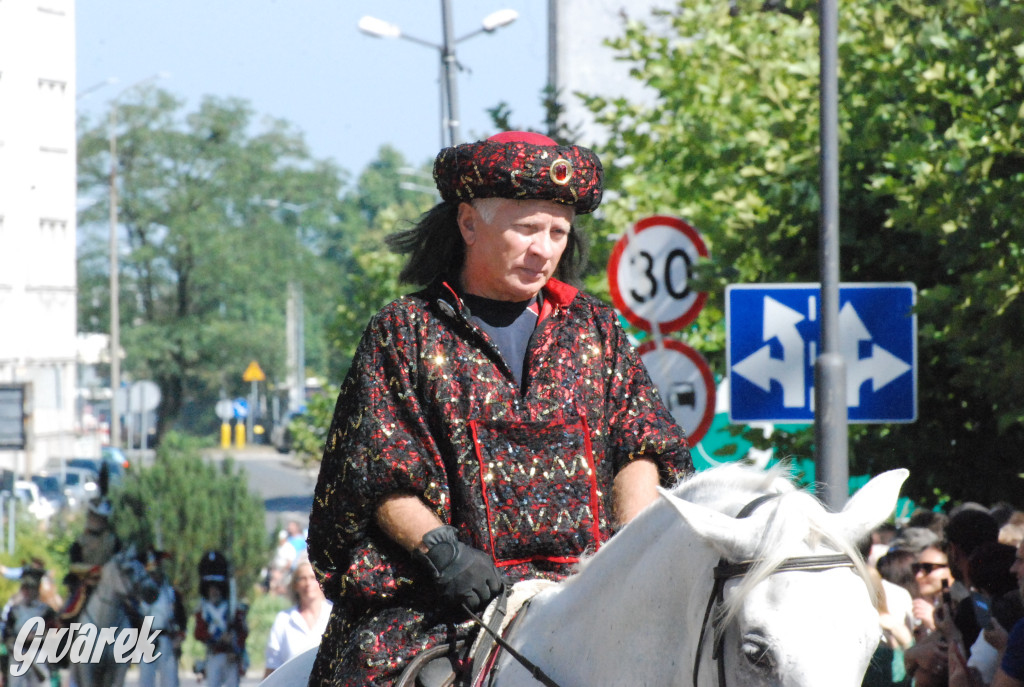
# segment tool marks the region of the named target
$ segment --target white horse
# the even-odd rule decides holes
[[[130,548],[113,556],[102,568],[99,582],[90,595],[76,622],[93,625],[99,630],[106,628],[117,628],[117,636],[132,626],[127,608],[139,598],[150,603],[156,600],[159,589],[141,562],[135,556],[134,548]],[[78,687],[121,687],[130,664],[114,660],[116,642],[106,645],[99,662],[71,662],[71,670]]]
[[[853,496],[840,513],[829,513],[815,498],[775,472],[729,464],[697,474],[658,499],[581,566],[579,573],[536,595],[506,641],[558,687],[606,685],[725,687],[858,687],[881,636],[874,594],[855,543],[892,514],[907,470],[893,470],[875,478]],[[541,683],[508,652],[500,653],[493,684],[502,687],[535,687]],[[316,653],[315,649],[285,664],[262,683],[267,687],[306,684]]]

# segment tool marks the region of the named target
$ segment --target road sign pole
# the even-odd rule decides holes
[[[249,443],[254,443],[254,416],[258,407],[258,382],[254,380],[251,383],[251,391],[249,403],[250,412],[248,414],[246,420],[246,436]]]
[[[848,422],[845,386],[846,382],[846,365],[840,352],[839,331],[839,303],[838,120],[837,29],[838,19],[837,0],[821,0],[819,13],[820,87],[820,177],[822,202],[820,237],[821,309],[821,355],[815,362],[815,428],[817,451],[816,476],[824,491],[819,496],[826,505],[837,511],[844,507],[848,494]]]

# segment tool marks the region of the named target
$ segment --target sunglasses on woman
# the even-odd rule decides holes
[[[913,574],[923,573],[927,575],[931,574],[934,570],[948,567],[948,564],[932,563],[914,563],[910,566]]]

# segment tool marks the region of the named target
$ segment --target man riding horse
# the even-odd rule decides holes
[[[122,545],[111,525],[112,507],[108,500],[102,498],[90,502],[87,510],[84,530],[69,549],[69,571],[64,581],[68,589],[68,599],[60,614],[61,620],[67,623],[76,620],[84,607],[90,594],[99,581],[102,568],[112,557],[121,551]]]
[[[563,579],[584,553],[592,552],[657,496],[657,485],[670,485],[693,470],[683,431],[675,424],[611,308],[571,286],[583,264],[583,240],[575,216],[595,211],[602,196],[603,167],[593,151],[528,132],[507,132],[488,139],[441,150],[433,171],[442,200],[411,229],[388,238],[392,248],[409,256],[399,279],[425,288],[386,306],[369,323],[339,395],[316,490],[309,531],[310,555],[334,609],[310,681],[310,685],[389,685],[423,649],[463,639],[472,631],[463,606],[477,612],[501,591],[505,582],[530,578]]]

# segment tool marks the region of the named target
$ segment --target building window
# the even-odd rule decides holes
[[[62,93],[65,92],[67,85],[67,81],[55,79],[39,78],[38,83],[40,90],[58,90]]]

